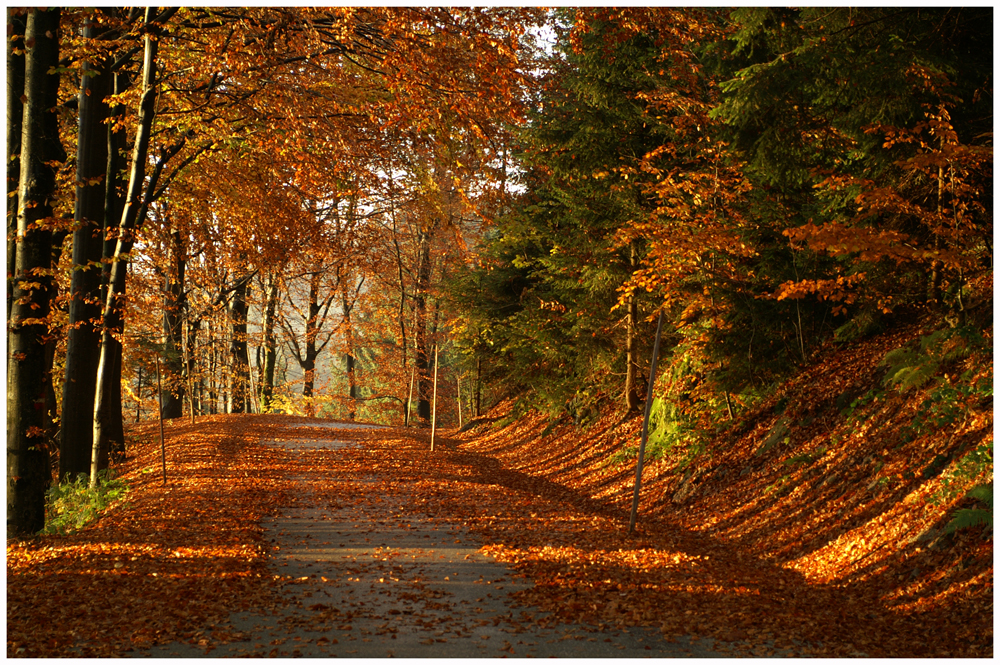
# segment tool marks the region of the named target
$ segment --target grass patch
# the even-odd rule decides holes
[[[74,481],[67,479],[49,489],[46,498],[46,524],[41,534],[64,534],[81,529],[93,521],[113,502],[126,494],[129,488],[120,478],[114,478],[109,469],[99,472],[97,485],[91,489],[88,475],[80,473]]]

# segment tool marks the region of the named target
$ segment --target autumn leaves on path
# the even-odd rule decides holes
[[[154,655],[211,656],[339,655],[343,656],[658,655],[649,642],[660,641],[657,631],[608,631],[609,626],[545,626],[509,601],[511,592],[530,586],[477,550],[480,544],[469,532],[479,500],[489,495],[488,505],[498,508],[506,490],[463,482],[471,473],[447,442],[431,455],[426,441],[402,431],[329,430],[278,417],[220,416],[200,419],[196,426],[175,420],[167,429],[167,484],[162,483],[159,448],[152,425],[137,430],[122,474],[131,489],[125,502],[112,506],[98,522],[75,534],[8,542],[8,657]],[[703,645],[669,644],[670,653],[707,654]]]
[[[285,583],[276,602],[266,612],[239,612],[229,617],[233,641],[211,645],[210,656],[372,657],[621,656],[711,655],[704,643],[664,643],[656,629],[602,630],[593,625],[540,626],[525,608],[517,606],[510,595],[531,585],[479,550],[480,543],[467,528],[436,508],[425,509],[435,492],[449,492],[447,485],[433,491],[425,476],[442,475],[449,453],[439,450],[431,457],[423,439],[397,438],[403,432],[387,430],[365,432],[365,427],[312,422],[312,427],[288,429],[264,441],[285,473],[287,505],[274,517],[263,520],[263,536],[271,551],[271,570]],[[151,648],[149,656],[202,656],[203,647],[174,642]],[[429,462],[438,468],[419,471]]]
[[[598,655],[907,655],[888,635],[893,624],[880,618],[877,607],[859,605],[835,589],[806,584],[797,574],[745,556],[706,537],[660,523],[632,538],[624,532],[627,516],[556,483],[505,468],[495,459],[444,437],[431,453],[425,433],[403,430],[328,429],[277,416],[215,416],[191,425],[175,421],[168,429],[168,484],[162,485],[153,427],[141,431],[122,473],[132,489],[125,505],[114,506],[95,524],[74,535],[8,543],[8,656],[217,655],[459,656]]]

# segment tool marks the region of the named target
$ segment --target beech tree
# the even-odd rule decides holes
[[[78,133],[77,138],[75,228],[72,238],[72,270],[70,288],[69,315],[63,388],[59,469],[60,478],[88,472],[90,463],[87,446],[80,444],[81,436],[90,430],[98,357],[94,352],[100,342],[99,326],[101,282],[101,261],[104,251],[103,230],[105,215],[106,184],[105,179],[108,163],[108,135],[105,121],[109,114],[106,99],[111,94],[114,75],[109,57],[97,61],[84,60],[80,71],[81,83],[78,99]],[[83,36],[85,40],[96,40],[104,30],[97,26],[93,14],[84,17]]]
[[[50,307],[52,239],[51,222],[53,200],[55,196],[55,164],[67,158],[59,139],[58,123],[55,112],[58,83],[60,9],[27,9],[24,36],[23,114],[20,148],[16,243],[12,299],[8,329],[9,348],[7,378],[7,521],[9,532],[17,534],[32,534],[44,526],[44,495],[50,480],[49,455],[44,428],[47,387],[51,381],[44,356],[48,329],[46,318]],[[8,58],[8,64],[17,67],[19,60]]]

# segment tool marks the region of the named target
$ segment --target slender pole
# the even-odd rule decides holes
[[[166,484],[167,480],[165,458],[164,427],[163,418],[163,397],[161,384],[160,363],[159,357],[157,354],[156,361],[157,389],[159,398],[159,426],[161,449],[161,455],[163,479],[163,483]]]
[[[653,351],[644,413],[644,417],[636,469],[636,476],[628,533],[632,535],[636,523],[639,500],[645,448],[648,435],[648,426],[652,402],[663,320],[663,313],[662,308],[659,314]]]
[[[414,386],[415,372],[416,367],[415,364],[411,371],[411,379],[406,407],[406,411],[404,419],[404,426],[407,427],[409,426],[409,418],[411,410],[413,389]]]
[[[432,416],[431,450],[433,452],[434,450],[435,435],[436,425],[436,404],[437,390],[438,368],[438,349],[435,344],[434,351],[435,356],[434,363],[433,401]]]
[[[461,393],[461,376],[458,376],[457,381],[458,408],[459,424],[459,429],[463,428],[462,406]]]

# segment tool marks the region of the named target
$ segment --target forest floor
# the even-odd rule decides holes
[[[939,473],[874,484],[857,447],[847,457],[819,456],[790,475],[780,445],[762,455],[746,442],[767,440],[776,426],[789,431],[785,446],[810,441],[794,425],[781,424],[779,412],[764,411],[730,443],[730,454],[680,466],[665,460],[648,468],[636,534],[627,533],[633,469],[615,453],[635,437],[637,422],[606,417],[584,429],[529,415],[513,420],[507,403],[467,432],[444,432],[431,452],[427,431],[395,429],[332,431],[280,416],[214,416],[170,423],[167,429],[167,483],[163,482],[154,423],[133,427],[128,458],[120,470],[130,494],[92,525],[74,534],[7,542],[7,656],[234,655],[375,655],[374,649],[400,649],[392,655],[652,655],[903,657],[991,657],[993,653],[992,534],[976,528],[945,537],[940,530],[953,506],[927,503]],[[991,406],[988,427],[974,417],[957,437],[965,448],[993,432]],[[884,451],[879,469],[891,471],[904,446]],[[789,487],[774,491],[783,475]]]

